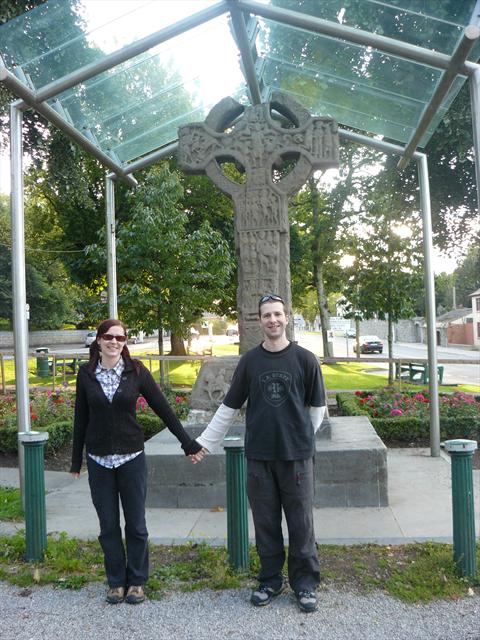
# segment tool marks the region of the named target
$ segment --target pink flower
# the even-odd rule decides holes
[[[178,404],[182,403],[184,401],[184,397],[180,396],[177,395],[175,398],[175,402]]]
[[[400,409],[392,409],[390,412],[390,416],[394,416],[403,415],[403,411]]]
[[[140,409],[138,410],[143,411],[147,405],[147,403],[144,397],[142,396],[140,396],[137,401],[137,409]]]

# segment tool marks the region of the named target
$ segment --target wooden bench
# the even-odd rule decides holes
[[[395,375],[396,379],[401,379],[404,372],[408,374],[408,380],[411,382],[415,382],[419,381],[423,384],[427,384],[429,380],[429,366],[427,363],[415,362],[409,362],[407,363],[395,363],[395,369],[396,373]],[[438,384],[443,384],[444,365],[437,365]]]

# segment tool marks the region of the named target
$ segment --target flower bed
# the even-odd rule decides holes
[[[30,397],[30,418],[32,430],[41,431],[48,431],[49,435],[45,448],[47,454],[54,453],[71,439],[72,433],[75,396],[73,392],[66,389],[57,392],[47,391],[33,393]],[[11,395],[0,396],[0,453],[7,454],[17,454],[17,432],[15,396]],[[137,403],[137,417],[144,430],[144,438],[148,439],[163,429],[165,425],[148,406],[144,398],[140,397]],[[170,405],[181,420],[186,418],[188,414],[189,398],[187,393],[178,393],[168,388],[161,388]]]
[[[399,392],[386,388],[373,391],[358,391],[354,394],[344,393],[337,394],[337,404],[342,415],[367,415],[378,434],[384,440],[412,441],[428,439],[430,431],[429,420],[429,410],[430,400],[428,391],[414,392]],[[460,392],[452,394],[440,394],[439,401],[441,438],[463,437],[478,440],[480,432],[480,397]]]

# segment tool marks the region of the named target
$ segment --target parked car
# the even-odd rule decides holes
[[[347,329],[345,332],[345,337],[350,338],[355,338],[356,336],[356,330],[354,329]]]
[[[360,353],[373,353],[377,352],[381,354],[383,351],[383,344],[381,340],[376,336],[360,336],[359,341],[359,345]],[[355,343],[353,349],[356,353],[357,346]]]
[[[137,344],[138,340],[138,336],[135,330],[129,329],[127,329],[127,333],[128,341],[130,344]]]
[[[91,331],[87,333],[85,339],[85,347],[90,347],[91,344],[95,341],[96,337],[96,331]]]

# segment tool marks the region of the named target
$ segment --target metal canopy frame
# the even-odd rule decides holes
[[[109,313],[115,317],[117,313],[115,254],[114,181],[120,179],[133,188],[137,183],[132,174],[174,153],[177,145],[175,140],[128,163],[121,163],[113,152],[108,154],[99,149],[93,136],[84,135],[72,125],[59,103],[58,110],[49,105],[46,101],[83,82],[202,24],[228,13],[231,19],[231,31],[240,55],[242,69],[252,105],[261,103],[263,92],[256,67],[255,52],[246,27],[250,18],[256,16],[313,33],[372,48],[380,52],[444,71],[429,102],[425,107],[415,130],[406,146],[389,143],[383,140],[340,128],[341,138],[400,156],[399,169],[403,169],[412,158],[417,162],[422,213],[427,309],[427,340],[430,371],[436,371],[437,361],[435,333],[435,305],[432,260],[432,239],[427,156],[415,149],[457,76],[470,78],[474,135],[475,158],[480,158],[480,126],[477,120],[480,107],[480,65],[466,59],[480,34],[478,2],[471,20],[454,52],[450,55],[295,11],[275,7],[253,0],[222,0],[216,4],[198,12],[56,80],[35,91],[24,77],[15,75],[8,69],[0,55],[0,80],[20,99],[11,104],[11,137],[12,221],[15,361],[17,381],[17,399],[19,431],[30,431],[28,375],[28,335],[25,278],[25,255],[23,214],[22,113],[25,108],[33,108],[103,164],[111,172],[106,177],[106,218],[108,259]],[[430,375],[431,455],[440,455],[440,442],[437,377]],[[480,167],[476,162],[477,187],[480,187]]]

